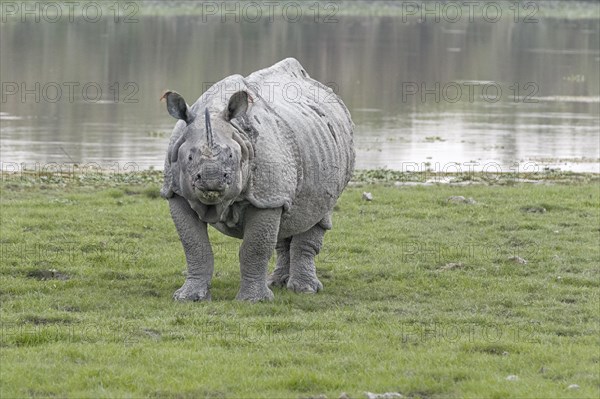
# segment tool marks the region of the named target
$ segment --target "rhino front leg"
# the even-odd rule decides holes
[[[207,232],[207,224],[201,221],[196,213],[190,206],[186,200],[178,195],[174,195],[169,201],[170,211],[182,244],[185,253],[188,269],[187,277],[185,282],[182,287],[173,294],[174,300],[190,300],[194,301],[207,300],[211,300],[210,289],[210,285],[214,268],[214,260],[212,251]]]
[[[277,253],[276,267],[273,273],[269,275],[267,282],[270,287],[274,286],[277,287],[285,287],[289,278],[290,258],[290,251],[291,237],[279,240],[276,245],[276,255]]]
[[[296,292],[315,293],[323,289],[322,283],[317,278],[314,259],[321,249],[325,231],[321,226],[317,224],[307,231],[303,233],[293,236],[290,247],[290,276],[287,284],[287,288]]]
[[[242,244],[240,248],[240,259],[241,281],[240,289],[236,299],[254,302],[259,301],[269,301],[273,299],[273,294],[267,285],[267,279],[268,263],[276,244],[280,221],[281,213],[281,208],[273,209],[260,209],[253,207],[249,207],[246,211],[244,225],[244,235]]]

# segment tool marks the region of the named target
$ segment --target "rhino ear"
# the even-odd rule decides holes
[[[248,93],[245,91],[239,91],[232,95],[229,101],[225,115],[225,119],[228,121],[246,113],[248,106]]]
[[[189,125],[193,121],[193,117],[190,110],[182,96],[176,92],[172,91],[167,91],[161,96],[160,100],[166,99],[167,109],[170,115],[176,119],[180,119],[185,121]]]

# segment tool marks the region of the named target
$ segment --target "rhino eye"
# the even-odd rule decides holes
[[[192,157],[190,154],[188,157],[189,162],[190,161],[192,161]]]
[[[232,158],[232,154],[229,154],[229,158]]]

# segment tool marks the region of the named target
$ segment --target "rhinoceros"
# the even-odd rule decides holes
[[[289,58],[246,76],[232,75],[214,84],[191,106],[176,92],[168,91],[163,95],[170,115],[178,119],[171,136],[164,167],[164,183],[160,195],[169,201],[170,212],[185,253],[187,264],[187,277],[183,286],[172,295],[177,300],[211,300],[210,289],[214,266],[214,259],[207,231],[208,223],[223,234],[243,239],[239,251],[241,282],[236,299],[255,302],[274,299],[270,287],[285,287],[296,292],[316,293],[323,287],[316,274],[315,257],[320,252],[325,231],[332,228],[332,214],[335,203],[350,179],[354,168],[353,125],[349,111],[339,97],[328,87],[311,78],[297,60]],[[277,255],[275,271],[268,276],[268,263],[275,249]]]

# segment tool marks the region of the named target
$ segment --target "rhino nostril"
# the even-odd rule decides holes
[[[200,180],[201,178],[201,174],[197,174],[197,179]]]
[[[229,174],[228,176],[228,173],[224,173],[224,178],[228,178]]]

